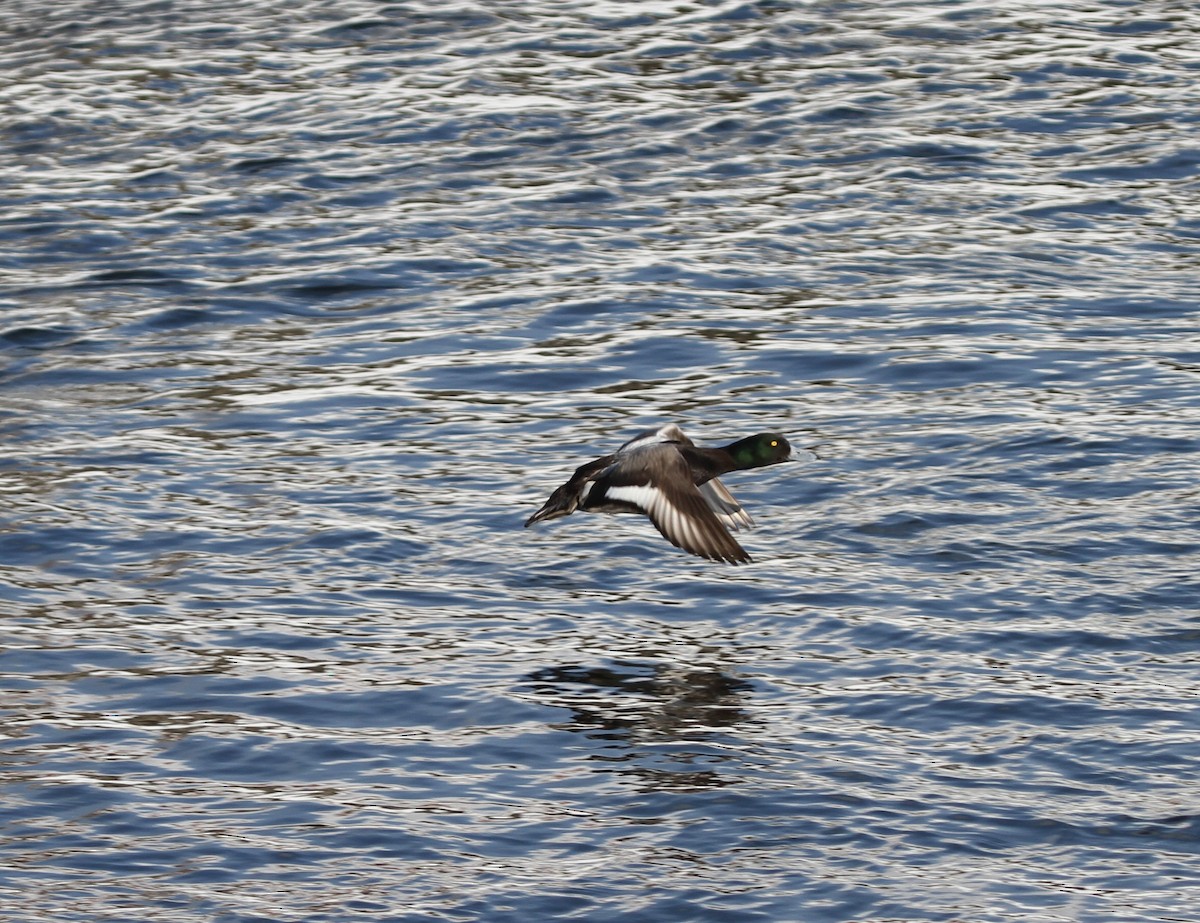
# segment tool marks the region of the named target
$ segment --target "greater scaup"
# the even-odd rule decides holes
[[[779,433],[760,433],[717,448],[699,448],[674,424],[669,424],[640,434],[611,454],[584,464],[526,521],[525,526],[566,516],[578,509],[591,512],[645,514],[670,543],[694,555],[735,564],[749,562],[750,557],[728,530],[752,527],[753,521],[717,477],[729,472],[767,466],[792,459],[789,441]]]

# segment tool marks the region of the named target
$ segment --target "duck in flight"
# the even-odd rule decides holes
[[[729,531],[752,527],[754,521],[717,478],[729,472],[761,467],[791,460],[792,452],[788,439],[777,433],[760,433],[721,447],[698,447],[673,423],[643,432],[610,454],[580,466],[566,483],[555,490],[545,504],[525,522],[525,526],[566,516],[576,511],[645,514],[668,541],[689,553],[712,560],[736,564],[750,562],[751,558]]]

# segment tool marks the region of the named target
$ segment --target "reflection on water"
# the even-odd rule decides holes
[[[578,919],[1166,919],[1192,916],[1197,764],[1195,692],[1197,325],[1193,43],[1200,20],[1184,7],[926,3],[900,8],[787,3],[387,6],[132,4],[117,16],[84,3],[8,11],[5,23],[0,210],[0,601],[8,642],[0,656],[6,736],[0,892],[28,923],[129,916],[147,920]],[[534,535],[519,525],[574,466],[667,419],[709,444],[778,428],[810,457],[728,485],[761,515],[746,539],[756,565],[735,570],[688,559],[633,517],[589,517]]]

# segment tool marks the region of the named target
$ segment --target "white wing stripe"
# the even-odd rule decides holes
[[[608,499],[631,503],[641,509],[649,513],[662,498],[662,493],[649,483],[643,485],[633,485],[609,486],[605,495]]]
[[[610,486],[606,491],[606,499],[632,504],[642,510],[654,521],[660,525],[660,530],[675,544],[702,556],[733,560],[748,559],[720,522],[718,516],[714,515],[715,522],[705,521],[693,518],[670,502],[665,493],[650,483],[642,485],[628,485]],[[741,557],[729,557],[740,553]]]

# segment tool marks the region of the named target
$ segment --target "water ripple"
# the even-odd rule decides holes
[[[29,923],[123,917],[160,921],[653,919],[1168,920],[1195,916],[1197,579],[1197,156],[1193,12],[1168,5],[919,3],[902,9],[824,2],[509,4],[191,2],[11,9],[4,19],[0,183],[0,603],[9,642],[0,655],[6,731],[0,894]],[[769,428],[787,431],[805,461],[728,478],[759,524],[745,539],[754,567],[716,568],[672,550],[643,521],[580,516],[526,532],[519,524],[576,465],[669,418],[706,443]]]

